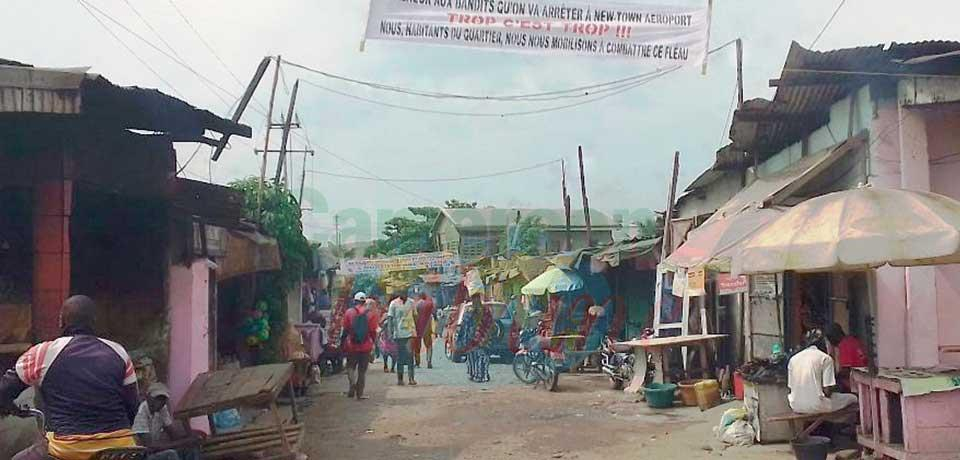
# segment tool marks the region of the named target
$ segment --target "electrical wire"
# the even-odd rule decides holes
[[[841,0],[837,6],[833,13],[828,20],[821,29],[815,38],[810,44],[808,48],[812,49],[817,43],[823,35],[833,22],[839,12],[846,2],[846,0]]]
[[[348,98],[386,107],[420,113],[467,117],[477,117],[502,118],[542,114],[576,107],[599,101],[630,90],[643,85],[675,71],[683,66],[676,66],[662,71],[647,78],[616,89],[600,96],[594,97],[584,101],[538,109],[508,112],[471,112],[425,109],[405,105],[389,103],[347,93],[324,86],[309,80],[300,79],[305,84]]]
[[[87,0],[76,0],[80,3],[90,12],[91,8],[105,18],[153,49],[190,72],[200,79],[208,83],[218,90],[232,98],[237,97],[232,93],[194,69],[194,68],[172,55],[134,31]]]
[[[169,87],[172,91],[182,98],[184,98],[183,94],[174,86],[168,81],[155,69],[143,59],[111,29],[99,18],[83,0],[77,0],[80,4],[96,22],[118,42],[122,46],[137,60],[163,83]]]
[[[352,175],[313,170],[308,170],[309,173],[349,179],[366,180],[383,180],[392,182],[427,183],[458,182],[505,176],[546,167],[561,162],[560,158],[525,167],[484,174],[471,176],[443,178],[411,179],[409,178],[383,178],[379,179],[370,177]]]
[[[384,179],[347,159],[325,147],[321,146],[315,147],[362,172],[369,175],[372,179],[377,180],[386,184],[397,190],[415,198],[423,201],[428,204],[435,206],[442,207],[437,201],[416,193],[393,183],[386,179]]]
[[[608,81],[558,90],[510,95],[473,95],[420,90],[357,79],[325,71],[285,59],[281,59],[281,63],[328,78],[381,90],[395,92],[410,95],[442,99],[456,99],[482,101],[529,101],[550,100],[543,97],[565,95],[558,98],[568,97],[586,97],[591,95],[589,90],[630,83],[659,73],[661,69]],[[708,51],[708,56],[736,43],[737,39],[733,39]]]

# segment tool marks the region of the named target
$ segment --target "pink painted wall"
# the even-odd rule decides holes
[[[927,115],[927,140],[931,165],[930,171],[931,191],[960,200],[960,157],[955,157],[960,151],[960,117],[955,113],[944,113],[932,112]],[[960,297],[960,265],[937,266],[936,273],[939,346],[944,347],[960,347],[960,310],[956,302]],[[960,365],[960,353],[940,353],[940,363],[952,365]]]
[[[193,379],[199,374],[209,370],[209,344],[208,340],[209,318],[209,262],[205,259],[197,259],[188,267],[177,264],[169,267],[169,292],[170,354],[168,380],[172,401],[175,405],[185,393]]]
[[[950,391],[933,393],[927,395],[904,398],[904,404],[902,409],[905,451],[910,452],[935,453],[955,453],[960,452],[960,418],[956,416],[956,411],[948,409],[960,407],[960,391]]]
[[[906,334],[904,326],[906,322],[906,300],[905,273],[904,268],[885,267],[876,270],[877,328],[877,346],[878,364],[883,367],[900,367],[906,365]],[[900,170],[900,138],[898,126],[899,118],[898,108],[895,99],[877,101],[877,114],[871,126],[870,167],[869,183],[878,187],[899,188],[901,183]]]

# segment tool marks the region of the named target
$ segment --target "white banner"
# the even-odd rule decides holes
[[[541,0],[520,1],[508,0],[372,0],[365,37],[369,39],[404,41],[419,43],[547,54],[614,57],[665,64],[701,64],[707,53],[709,13],[706,7],[696,8],[608,2]]]
[[[436,252],[432,253],[421,253],[374,259],[355,259],[341,260],[340,271],[344,273],[357,274],[380,274],[397,271],[403,271],[427,269],[449,269],[460,265],[459,256],[453,253],[443,252]]]

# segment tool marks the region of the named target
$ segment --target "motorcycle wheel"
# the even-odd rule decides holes
[[[624,386],[624,381],[617,378],[611,377],[610,378],[611,386],[613,390],[617,390],[618,391],[623,390]]]
[[[533,384],[537,382],[538,377],[533,368],[529,355],[525,354],[517,354],[513,360],[512,367],[515,374],[520,381],[525,384]]]

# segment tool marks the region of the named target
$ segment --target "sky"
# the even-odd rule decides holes
[[[145,40],[141,40],[77,0],[4,0],[4,27],[0,28],[0,57],[44,67],[88,67],[116,84],[155,88],[221,115],[233,114],[231,108],[264,55],[282,55],[285,60],[359,79],[422,90],[488,95],[549,91],[613,80],[654,70],[652,65],[610,58],[547,56],[371,40],[360,50],[369,0],[84,0]],[[681,151],[680,191],[713,162],[715,151],[726,143],[736,80],[733,46],[711,55],[706,76],[693,66],[593,104],[531,116],[504,118],[469,118],[398,110],[350,98],[318,88],[314,83],[356,96],[432,110],[489,112],[518,111],[558,105],[553,103],[483,102],[435,100],[385,92],[331,80],[286,65],[276,99],[275,117],[286,110],[288,95],[285,88],[302,79],[296,106],[302,128],[293,139],[293,148],[302,148],[307,137],[317,153],[306,160],[306,170],[387,179],[435,179],[486,174],[566,159],[568,184],[575,208],[581,204],[575,169],[578,145],[583,147],[590,208],[630,216],[665,207],[674,151]],[[402,214],[407,206],[436,206],[451,198],[478,202],[481,206],[561,208],[560,167],[555,163],[520,173],[473,181],[420,183],[369,181],[309,173],[305,182],[305,234],[316,241],[330,241],[338,219],[344,243],[374,238],[388,218]],[[745,98],[773,97],[767,80],[777,77],[792,40],[808,47],[839,4],[838,0],[714,0],[711,48],[740,37],[744,44]],[[955,18],[960,16],[960,3],[952,0],[883,0],[847,0],[814,48],[819,50],[926,40],[960,40]],[[209,162],[209,147],[176,144],[183,177],[222,183],[259,173],[259,161],[252,149],[263,147],[270,76],[269,72],[241,121],[255,128],[253,139],[234,139],[218,163]],[[623,3],[701,5],[707,0],[619,0]],[[293,184],[298,184],[303,158],[294,154]],[[279,131],[274,131],[272,146],[278,145]]]

